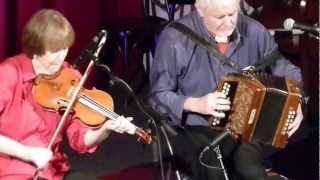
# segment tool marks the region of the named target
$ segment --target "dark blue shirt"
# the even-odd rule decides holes
[[[175,124],[179,125],[183,122],[187,125],[208,125],[207,117],[193,112],[188,112],[183,110],[183,104],[188,97],[200,97],[216,90],[218,84],[221,78],[226,75],[236,71],[229,66],[220,63],[204,49],[198,46],[190,39],[172,27],[167,27],[161,34],[156,50],[155,57],[152,64],[150,72],[151,100],[157,110],[168,115],[172,119]],[[240,66],[240,68],[244,68],[255,63],[278,48],[273,38],[265,28],[258,22],[246,16],[239,14],[237,26],[232,36],[234,37],[231,41],[229,49],[225,55]],[[215,45],[214,38],[210,36],[201,18],[195,10],[178,21],[186,25],[212,43],[213,48]],[[283,76],[289,79],[298,80],[301,84],[301,73],[299,68],[295,66],[285,59],[279,59],[271,68],[273,74],[279,76]]]

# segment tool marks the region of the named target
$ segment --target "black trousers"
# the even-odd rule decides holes
[[[270,156],[274,154],[274,153],[278,151],[274,148],[263,143],[255,142],[248,144],[239,144],[233,155],[234,171],[237,177],[236,179],[239,180],[283,180],[283,178],[279,175],[268,177],[266,172],[266,168],[271,168],[270,160]]]
[[[224,180],[224,173],[217,158],[216,153],[211,147],[210,150],[203,154],[202,161],[207,164],[216,168],[208,168],[200,164],[199,156],[204,147],[211,143],[212,141],[219,133],[213,131],[213,130],[203,126],[188,126],[184,128],[174,128],[177,132],[177,136],[170,137],[174,152],[176,165],[179,170],[190,177],[194,180]],[[237,142],[230,137],[226,137],[219,145],[220,149],[226,166],[230,166],[230,162],[233,160],[231,155],[237,144]]]
[[[223,171],[219,168],[221,167],[219,161],[215,152],[212,148],[203,155],[202,161],[209,165],[218,168],[208,168],[200,164],[199,157],[201,151],[209,144],[210,144],[215,137],[220,134],[207,127],[201,126],[188,126],[184,128],[174,128],[178,131],[176,136],[170,137],[176,159],[177,167],[182,172],[190,176],[194,180],[226,180]],[[282,180],[282,177],[267,177],[265,170],[266,168],[265,162],[271,154],[275,152],[273,148],[265,146],[260,143],[242,144],[230,137],[225,137],[219,144],[224,163],[227,169],[229,180]]]

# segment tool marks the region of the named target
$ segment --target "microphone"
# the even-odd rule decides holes
[[[212,146],[213,147],[217,146],[218,143],[228,136],[232,134],[231,130],[228,128],[212,140],[212,142],[208,145],[200,152],[199,159],[201,160],[205,152],[209,150]]]
[[[202,152],[204,152],[210,149],[210,148],[215,146],[221,141],[228,136],[232,134],[230,129],[227,128],[227,129],[220,134],[212,140],[212,142],[204,148]]]
[[[311,26],[296,22],[295,20],[291,18],[287,18],[284,22],[283,25],[286,30],[289,30],[298,29],[302,30],[306,32],[314,33],[318,34],[320,32],[320,28],[319,27],[315,27]]]
[[[99,52],[100,52],[105,43],[107,38],[107,34],[106,30],[100,30],[93,38],[89,44],[83,49],[79,56],[76,60],[73,66],[76,70],[79,67],[83,60],[83,59],[87,58],[97,61]]]

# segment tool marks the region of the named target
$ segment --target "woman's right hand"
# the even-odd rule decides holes
[[[0,134],[0,154],[4,154],[13,157],[20,159],[24,161],[33,163],[37,168],[43,168],[48,162],[52,157],[52,151],[48,149],[43,147],[39,147],[27,146],[15,140]]]
[[[47,164],[50,160],[51,159],[53,154],[51,150],[47,148],[39,147],[32,147],[28,146],[25,151],[25,155],[24,159],[29,162],[31,162],[36,165],[37,168],[40,169],[47,165]]]

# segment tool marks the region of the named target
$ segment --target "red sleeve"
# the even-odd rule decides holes
[[[88,127],[81,122],[76,118],[72,118],[71,122],[67,129],[67,135],[71,148],[78,152],[79,153],[85,153],[87,152],[92,153],[96,150],[97,146],[96,144],[93,145],[89,147],[86,146],[84,142],[84,137],[86,133],[89,129],[91,127]]]

